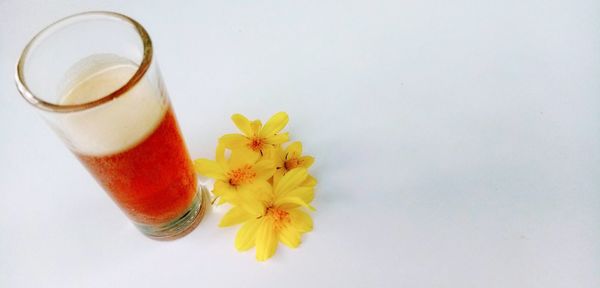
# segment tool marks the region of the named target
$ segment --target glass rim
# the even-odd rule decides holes
[[[63,113],[81,111],[96,107],[119,97],[124,94],[136,85],[143,77],[149,68],[152,60],[153,50],[152,42],[145,28],[135,20],[125,15],[116,12],[104,11],[90,11],[71,15],[58,20],[48,25],[34,36],[25,47],[20,54],[16,69],[15,79],[17,87],[22,97],[26,99],[30,104],[45,111]],[[35,45],[54,32],[64,24],[75,24],[79,21],[93,18],[95,17],[105,17],[112,18],[123,21],[131,25],[137,33],[140,38],[143,45],[143,58],[138,68],[128,81],[116,90],[95,100],[78,104],[70,104],[66,105],[49,102],[35,95],[29,88],[25,77],[24,66],[31,50]]]

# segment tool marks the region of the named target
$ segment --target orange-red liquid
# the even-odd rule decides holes
[[[106,156],[92,156],[75,153],[79,159],[107,192],[128,216],[137,223],[146,224],[165,224],[180,217],[190,206],[196,194],[197,183],[192,164],[172,109],[169,107],[156,129],[145,139],[133,147],[125,151]]]

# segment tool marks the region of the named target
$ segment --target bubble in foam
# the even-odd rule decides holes
[[[78,153],[97,156],[108,155],[124,151],[134,146],[150,134],[157,126],[164,116],[168,105],[159,88],[144,77],[133,87],[115,99],[96,107],[82,111],[67,113],[61,120],[62,132],[72,150]],[[127,59],[110,54],[99,54],[83,59],[73,66],[66,75],[61,88],[61,105],[88,103],[103,97],[125,85],[138,69],[137,65]]]

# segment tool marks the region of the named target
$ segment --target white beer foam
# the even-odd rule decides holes
[[[145,76],[130,90],[111,101],[84,111],[66,113],[62,116],[58,125],[68,145],[77,153],[96,156],[105,156],[124,151],[134,146],[143,140],[156,129],[163,117],[168,107],[168,103],[157,85],[152,83]],[[66,75],[67,80],[63,83],[65,93],[61,100],[61,104],[77,104],[89,102],[105,96],[123,86],[131,78],[139,67],[128,60],[111,54],[100,54],[83,59],[71,68]]]

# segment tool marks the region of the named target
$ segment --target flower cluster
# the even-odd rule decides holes
[[[306,209],[315,210],[310,204],[314,197],[314,188],[317,180],[308,174],[307,170],[314,162],[314,157],[302,155],[302,143],[295,142],[282,147],[289,139],[289,134],[280,132],[288,124],[288,115],[282,111],[272,116],[263,126],[260,120],[251,121],[242,115],[236,114],[231,117],[234,123],[243,134],[228,134],[221,137],[216,150],[216,160],[198,159],[193,162],[197,173],[215,180],[213,192],[219,205],[226,203],[233,207],[223,216],[219,226],[224,227],[242,224],[236,235],[235,246],[240,252],[256,247],[256,260],[263,261],[273,256],[279,242],[294,249],[300,244],[302,234],[311,231],[313,226],[311,217],[306,213]]]

